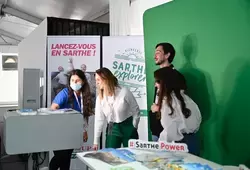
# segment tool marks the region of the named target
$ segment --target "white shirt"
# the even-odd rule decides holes
[[[85,72],[85,76],[89,84],[90,82],[91,84],[91,75],[90,74]]]
[[[140,110],[135,98],[134,97],[131,91],[124,87],[120,87],[122,88],[116,88],[114,96],[108,97],[104,96],[104,97],[101,101],[99,97],[99,95],[96,100],[95,117],[95,121],[94,140],[94,144],[98,144],[100,136],[103,130],[103,126],[105,121],[110,122],[118,123],[122,122],[128,118],[132,116],[133,116],[133,126],[137,129],[140,118]]]
[[[181,108],[180,102],[177,98],[174,93],[171,94],[172,98],[172,106],[174,110],[172,115],[168,115],[172,112],[170,108],[166,102],[165,98],[162,103],[161,114],[161,123],[163,127],[163,130],[160,135],[159,140],[160,141],[166,141],[168,142],[179,141],[183,139],[183,133],[189,134],[190,133],[194,133],[198,131],[200,126],[201,121],[202,119],[200,111],[196,103],[189,97],[182,92],[181,93],[182,95],[186,104],[186,107],[191,111],[191,115],[186,119],[183,114]]]
[[[58,80],[59,85],[60,84],[67,85],[68,83],[68,78],[64,72],[59,72],[55,78],[53,79]]]

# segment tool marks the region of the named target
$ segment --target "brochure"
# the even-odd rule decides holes
[[[135,155],[131,152],[125,149],[121,149],[105,148],[107,149],[103,149],[96,152],[90,153],[85,154],[84,157],[87,157],[97,159],[107,163],[113,166],[119,165],[135,161],[134,157],[132,156]]]

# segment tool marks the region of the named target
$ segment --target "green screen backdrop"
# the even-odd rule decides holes
[[[201,152],[201,156],[205,158],[222,164],[233,165],[237,165],[243,163],[250,166],[250,65],[250,0],[176,0],[151,9],[147,10],[144,15],[144,32],[146,63],[148,103],[149,110],[153,100],[154,85],[153,72],[158,68],[154,63],[154,53],[155,45],[160,42],[169,42],[173,44],[176,50],[176,56],[174,60],[175,67],[183,73],[187,79],[188,89],[188,93],[199,106],[203,117],[203,121],[199,133]]]

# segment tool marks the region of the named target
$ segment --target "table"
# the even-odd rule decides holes
[[[134,162],[117,166],[112,166],[106,163],[96,159],[83,157],[86,154],[91,152],[80,152],[82,153],[77,153],[77,157],[87,166],[87,169],[96,170],[109,170],[112,168],[122,166],[127,166],[132,167],[137,170],[137,169],[142,170],[150,170],[141,164],[140,162]],[[204,159],[193,155],[188,153],[180,153],[181,156],[182,154],[185,158],[184,161],[186,162],[197,163],[206,164],[210,166],[215,169],[220,168],[222,168],[222,166],[218,164]],[[136,154],[149,153],[149,154],[153,152],[142,150],[133,149],[125,148]]]

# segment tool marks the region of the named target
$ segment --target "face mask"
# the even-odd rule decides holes
[[[82,85],[77,83],[78,84],[74,83],[71,83],[70,86],[74,91],[77,91],[81,89]]]

